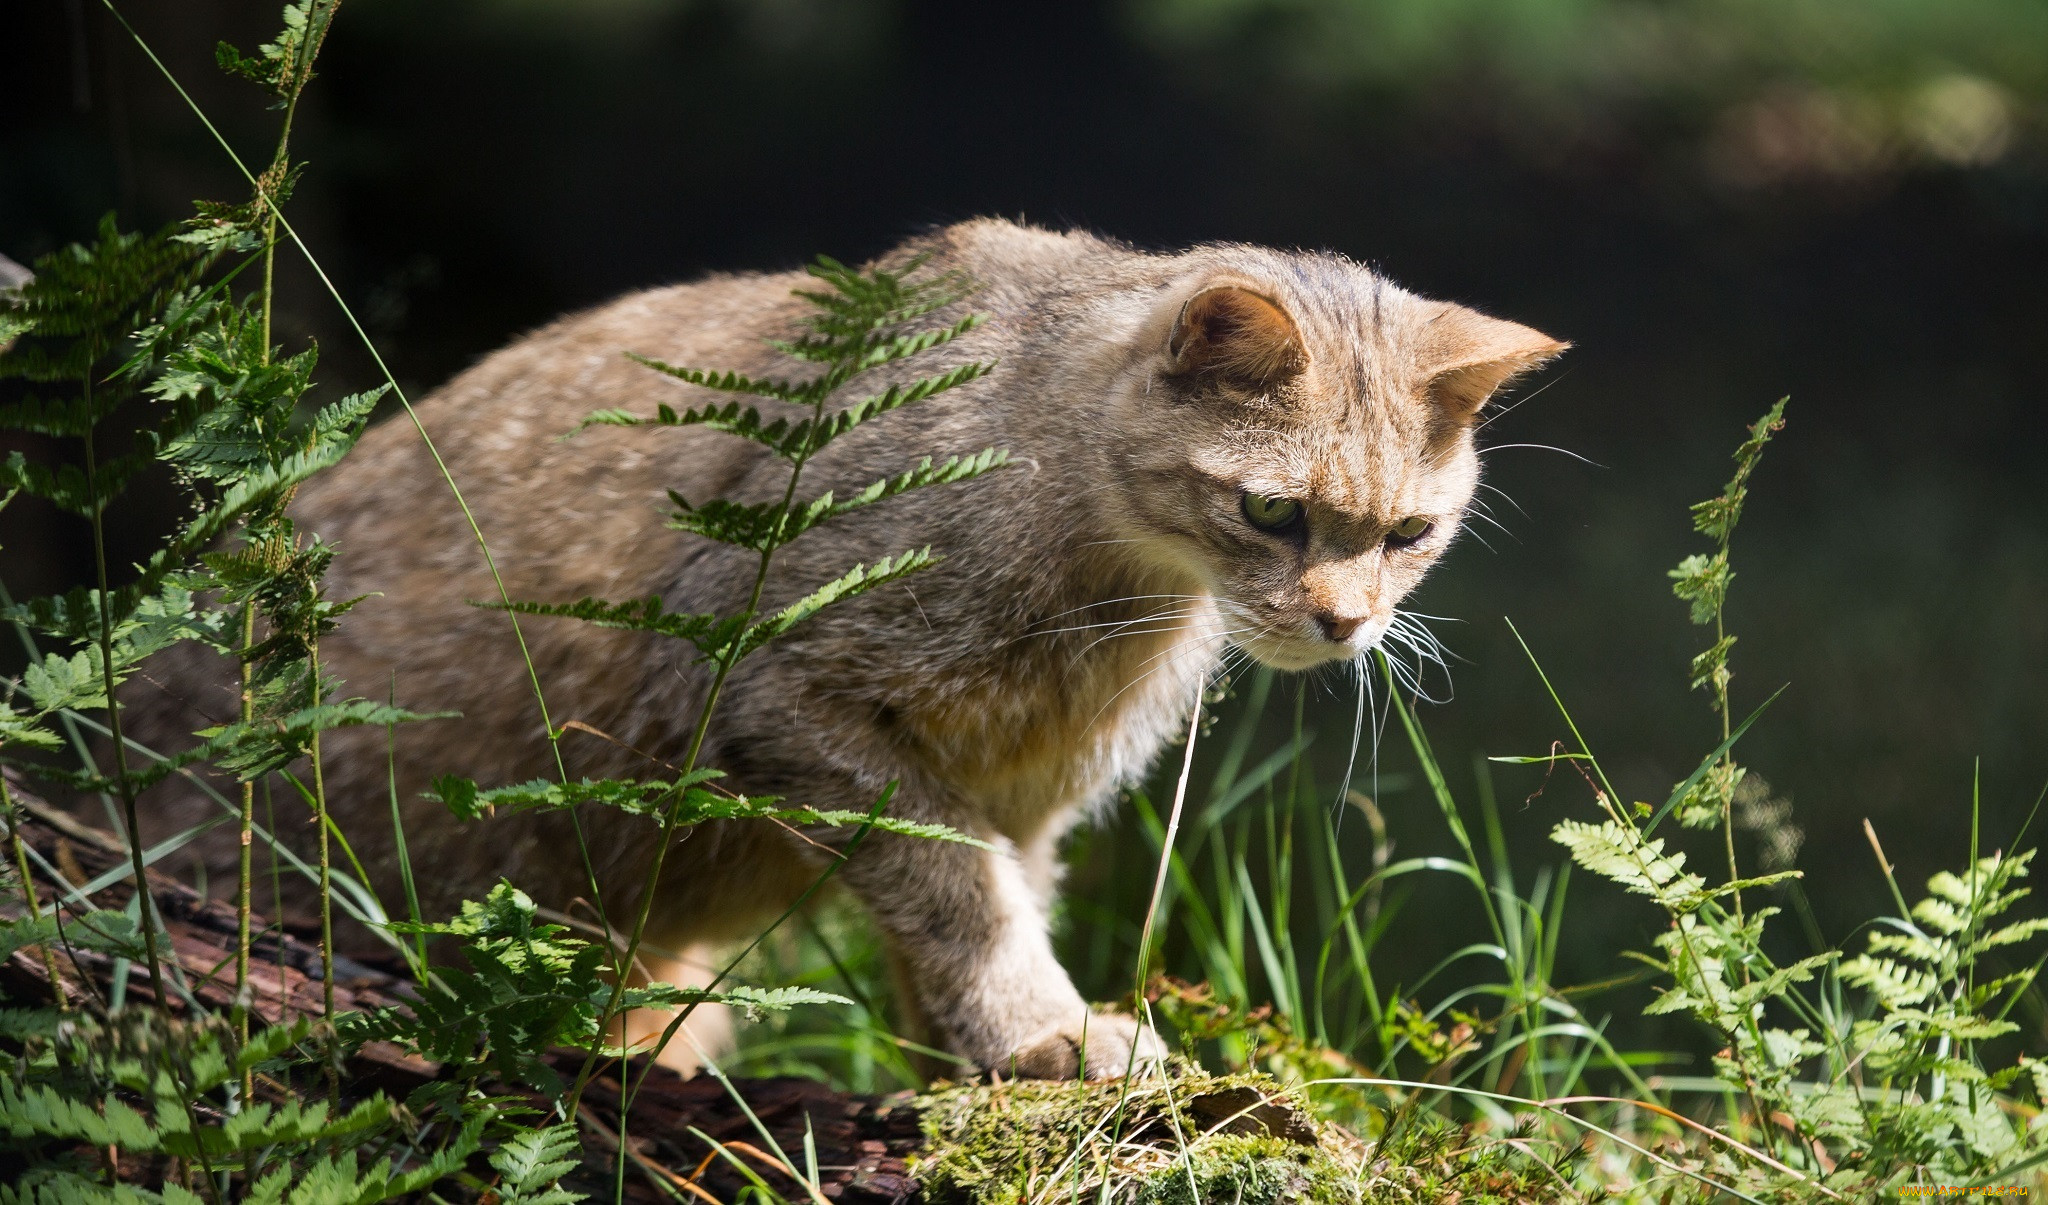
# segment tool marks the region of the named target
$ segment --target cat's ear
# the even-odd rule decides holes
[[[1294,320],[1276,301],[1239,285],[1217,285],[1198,292],[1181,307],[1168,341],[1168,354],[1176,372],[1210,374],[1256,390],[1268,389],[1299,374],[1309,363],[1306,348]]]
[[[1427,396],[1458,422],[1471,422],[1491,396],[1512,378],[1539,366],[1567,350],[1571,345],[1519,324],[1487,316],[1463,306],[1448,305],[1426,325],[1417,353],[1417,365]]]

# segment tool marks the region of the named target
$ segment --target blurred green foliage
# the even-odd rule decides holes
[[[1223,70],[1285,77],[1292,85],[1367,92],[1486,112],[1537,133],[1592,132],[1609,123],[1663,118],[1701,129],[1729,173],[1852,172],[1915,162],[1981,166],[2040,139],[2048,90],[2048,7],[2030,0],[1270,0],[1131,0],[1128,16],[1141,36],[1163,51],[1201,54]]]

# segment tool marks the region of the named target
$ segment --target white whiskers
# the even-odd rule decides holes
[[[1452,699],[1448,658],[1453,656],[1426,625],[1425,620],[1444,618],[1397,610],[1380,642],[1390,671],[1404,693],[1438,706]],[[1432,664],[1443,674],[1447,693],[1441,699],[1431,695],[1424,685],[1427,668]]]
[[[1515,443],[1494,445],[1480,449],[1482,456],[1499,450],[1518,449],[1535,449],[1555,452],[1593,467],[1605,468],[1606,467],[1584,456],[1566,449],[1544,444],[1530,443]]]

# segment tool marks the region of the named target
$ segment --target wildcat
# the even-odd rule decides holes
[[[837,875],[883,930],[927,1039],[985,1067],[1036,1077],[1118,1074],[1159,1042],[1129,1018],[1091,1013],[1054,957],[1046,928],[1062,833],[1148,770],[1229,648],[1286,671],[1360,657],[1386,633],[1395,607],[1455,537],[1479,477],[1474,422],[1494,391],[1566,346],[1526,327],[1409,293],[1345,258],[1224,244],[1154,255],[1093,236],[979,219],[916,238],[883,262],[921,253],[981,285],[967,303],[989,322],[939,355],[998,361],[991,376],[856,429],[810,463],[803,492],[854,490],[917,459],[1008,448],[1012,468],[858,511],[800,538],[775,561],[763,602],[777,608],[854,564],[929,545],[946,558],[934,569],[828,610],[741,664],[719,704],[704,755],[736,791],[860,811],[895,781],[891,815],[948,823],[994,849],[873,834]],[[590,410],[704,403],[711,395],[629,361],[626,350],[671,362],[788,377],[796,366],[765,346],[801,321],[800,275],[732,275],[639,293],[545,327],[465,371],[418,407],[518,600],[660,597],[670,611],[736,611],[753,579],[751,555],[664,529],[665,491],[753,502],[780,498],[787,468],[757,448],[703,429],[569,431]],[[348,461],[304,487],[292,510],[299,525],[341,546],[329,593],[370,596],[322,646],[324,663],[353,693],[462,717],[400,728],[393,757],[409,850],[429,917],[507,877],[550,908],[592,915],[570,820],[561,814],[460,823],[422,794],[434,775],[457,773],[494,786],[557,774],[507,617],[468,603],[497,596],[465,520],[409,423],[373,427]],[[527,619],[523,629],[556,722],[580,721],[559,747],[572,776],[657,776],[695,723],[708,676],[680,643],[561,620]],[[822,847],[768,823],[690,828],[668,855],[647,940],[672,952],[742,937],[786,906],[826,865]],[[332,808],[387,899],[397,898],[383,729],[330,733],[324,762]],[[651,823],[592,807],[581,818],[608,915],[631,916],[651,854]],[[164,742],[233,713],[231,687],[182,708],[145,704],[141,735]],[[151,812],[171,828],[214,813],[166,785]],[[233,849],[210,849],[214,882],[232,881]],[[655,962],[657,977],[690,980],[688,967]]]

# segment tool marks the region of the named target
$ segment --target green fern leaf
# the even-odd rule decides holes
[[[792,824],[831,827],[869,826],[879,831],[923,839],[941,840],[989,848],[985,843],[942,824],[913,821],[864,812],[788,807],[776,796],[738,796],[701,789],[698,785],[723,776],[719,771],[703,767],[678,782],[666,780],[581,780],[565,784],[546,779],[506,787],[480,789],[473,780],[452,776],[438,777],[428,795],[462,819],[560,810],[591,803],[638,815],[665,818],[673,807],[679,824],[693,824],[719,820],[770,819]],[[678,806],[676,795],[679,785],[684,792]]]
[[[331,443],[250,475],[224,491],[212,506],[191,521],[167,544],[148,557],[131,582],[111,592],[105,605],[117,623],[131,618],[144,599],[152,596],[165,581],[253,509],[277,499],[318,472],[334,464],[349,449],[345,444]],[[99,601],[97,592],[79,587],[63,596],[35,599],[6,608],[0,617],[22,623],[44,632],[78,642],[94,642],[99,634]]]
[[[1946,899],[1930,895],[1915,904],[1912,910],[1913,918],[1944,934],[1952,936],[1960,934],[1970,923],[1963,911]]]
[[[10,1182],[0,1183],[0,1205],[206,1205],[202,1197],[176,1184],[166,1184],[156,1192],[125,1183],[105,1184],[62,1165],[45,1165],[24,1170]]]
[[[804,522],[807,510],[788,511],[779,502],[742,504],[720,499],[711,500],[700,506],[691,505],[671,491],[671,500],[679,505],[666,525],[673,530],[684,531],[723,543],[757,552],[772,550],[793,539],[809,524]]]
[[[903,553],[893,559],[885,557],[871,566],[858,566],[786,607],[776,614],[749,627],[739,642],[739,654],[744,655],[783,635],[833,603],[904,578],[928,568],[937,561],[928,547]]]
[[[758,552],[770,551],[790,542],[820,523],[915,489],[969,480],[1007,463],[1007,454],[995,448],[969,457],[951,457],[936,465],[928,456],[911,470],[873,483],[841,501],[830,491],[800,506],[785,508],[778,502],[743,504],[718,499],[694,506],[672,490],[670,496],[677,506],[668,523],[668,527]]]
[[[78,1142],[97,1147],[112,1145],[134,1152],[155,1152],[161,1150],[162,1135],[144,1116],[119,1099],[107,1098],[96,1109],[93,1102],[70,1097],[49,1086],[0,1080],[0,1131],[17,1142],[32,1139]]]
[[[1565,819],[1552,829],[1552,839],[1565,846],[1577,863],[1633,892],[1651,896],[1674,910],[1685,911],[1697,906],[1705,898],[1703,878],[1684,871],[1684,853],[1665,854],[1663,838],[1648,840],[1610,820],[1594,824]]]
[[[1969,947],[1970,953],[1975,954],[1997,947],[2022,942],[2041,932],[2048,931],[2048,918],[2036,918],[2001,927],[1972,943]]]
[[[1733,575],[1725,550],[1712,555],[1696,554],[1688,557],[1666,575],[1673,579],[1673,594],[1689,603],[1692,622],[1698,625],[1711,625],[1723,606]]]
[[[505,1142],[490,1155],[489,1165],[501,1175],[496,1190],[502,1205],[574,1205],[587,1196],[560,1187],[559,1180],[579,1165],[580,1143],[574,1123],[566,1122],[553,1126],[523,1130]]]
[[[1918,932],[1900,933],[1873,933],[1868,940],[1869,951],[1874,954],[1883,953],[1895,954],[1909,960],[1939,967],[1955,957],[1955,944],[1943,938],[1933,938]]]
[[[845,997],[811,988],[794,986],[771,988],[741,986],[719,991],[684,987],[663,983],[653,983],[640,988],[630,989],[624,995],[626,1008],[652,1007],[672,1009],[699,1003],[723,1004],[741,1009],[750,1020],[757,1020],[763,1012],[786,1011],[796,1006],[816,1004],[851,1005],[853,1001]]]
[[[113,458],[100,464],[91,479],[79,466],[66,464],[53,468],[29,462],[17,451],[0,463],[0,490],[17,490],[42,499],[61,510],[89,519],[122,493],[131,479],[150,465],[152,459],[143,455],[130,455]]]
[[[502,812],[510,816],[535,811],[556,811],[588,803],[611,807],[631,814],[658,815],[665,811],[664,801],[671,798],[679,785],[687,789],[722,776],[721,772],[701,767],[678,782],[659,780],[584,779],[568,783],[544,779],[500,788],[480,789],[474,781],[456,776],[437,777],[428,796],[442,803],[461,819],[477,819]]]
[[[415,712],[364,699],[352,699],[200,730],[202,743],[158,758],[139,770],[131,771],[127,780],[132,790],[143,790],[192,765],[208,762],[245,780],[259,779],[309,754],[314,734],[350,727],[383,726],[456,717],[455,712]],[[118,785],[112,776],[79,774],[62,777],[76,789],[95,792],[115,790]]]
[[[739,394],[807,405],[816,400],[814,381],[792,381],[752,377],[736,372],[699,369],[672,365],[657,359],[629,352],[627,357],[656,371],[694,385],[720,392]],[[672,418],[661,425],[689,425],[689,421]]]
[[[103,391],[88,397],[60,398],[28,397],[0,405],[0,427],[40,435],[80,437],[113,413],[125,400],[119,392]],[[0,312],[0,346],[5,346],[7,328],[4,312]]]
[[[953,456],[935,465],[931,457],[922,458],[917,466],[893,477],[879,480],[841,501],[833,501],[829,492],[806,508],[804,529],[814,524],[919,488],[960,482],[980,476],[1009,463],[1009,456],[1005,450],[991,448],[971,456]],[[818,512],[816,519],[808,513],[813,509]]]
[[[64,739],[40,725],[37,719],[0,703],[0,748],[30,748],[47,751],[63,748]]]
[[[867,825],[878,831],[922,839],[940,840],[992,850],[992,845],[943,824],[920,822],[869,813],[844,810],[817,810],[805,808],[782,808],[760,814],[790,823],[836,827],[849,827]]]
[[[21,676],[20,685],[28,700],[45,714],[66,709],[91,709],[105,706],[105,686],[97,651],[83,650],[67,657],[52,652],[27,666]]]
[[[255,1033],[236,1053],[232,1065],[232,1073],[236,1076],[254,1070],[264,1064],[283,1057],[295,1047],[307,1041],[315,1028],[311,1018],[301,1018],[288,1024],[272,1025]],[[206,1084],[197,1090],[207,1090],[218,1085]]]
[[[1789,1031],[1768,1027],[1762,1032],[1764,1050],[1774,1066],[1784,1068],[1796,1068],[1808,1060],[1825,1052],[1828,1048],[1824,1043],[1813,1041],[1808,1030],[1802,1028]]]
[[[1837,960],[1838,956],[1834,951],[1819,955],[1811,956],[1752,979],[1749,983],[1731,990],[1730,998],[1736,1008],[1746,1010],[1760,1008],[1762,1002],[1783,996],[1791,984],[1797,982],[1809,982],[1820,969]]]
[[[61,942],[80,949],[102,951],[129,957],[140,953],[140,935],[135,921],[122,911],[95,910],[77,916],[63,917],[52,913],[0,923],[0,961],[27,946]]]
[[[1939,990],[1940,978],[1934,971],[1915,968],[1890,959],[1860,955],[1842,962],[1839,975],[1845,983],[1868,989],[1888,1011],[1895,1011],[1925,1002]]]
[[[820,448],[866,421],[988,375],[997,366],[992,362],[973,362],[961,365],[946,372],[887,389],[883,393],[866,398],[828,417],[821,429],[816,446]]]
[[[972,314],[949,326],[905,335],[874,336],[864,340],[852,362],[854,371],[861,371],[909,358],[944,345],[982,325],[985,321],[985,315]],[[894,311],[885,320],[893,325],[907,320],[914,315],[909,311]]]
[[[470,605],[528,615],[570,618],[608,628],[648,632],[685,640],[707,657],[716,655],[742,631],[739,620],[705,613],[665,612],[660,599],[651,595],[647,599],[621,603],[590,597],[559,605],[518,600],[508,604],[478,600]]]

